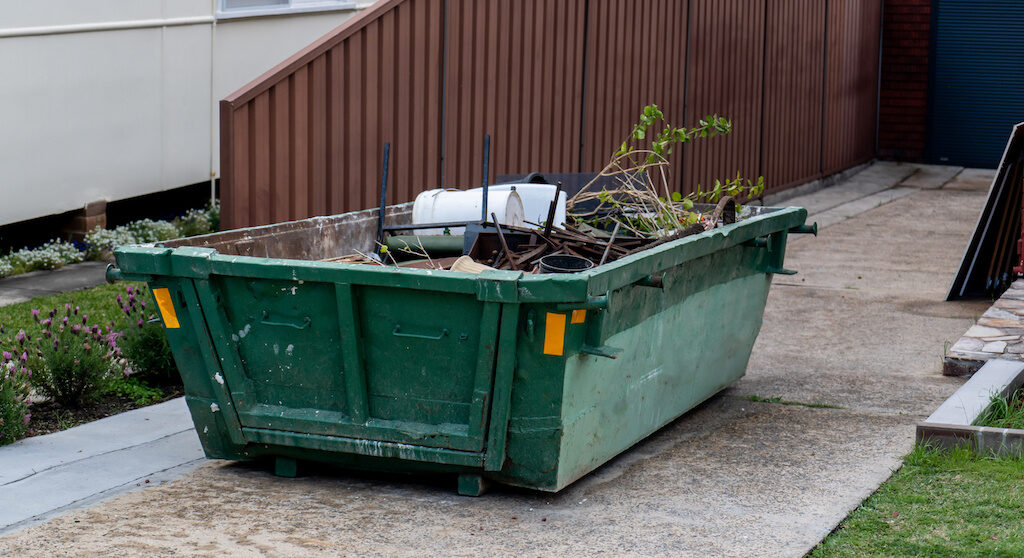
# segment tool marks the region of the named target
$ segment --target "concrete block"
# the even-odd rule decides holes
[[[983,366],[955,393],[930,415],[925,422],[958,425],[970,425],[987,407],[993,394],[1004,395],[1012,391],[1024,383],[1024,362],[999,359],[991,359]]]

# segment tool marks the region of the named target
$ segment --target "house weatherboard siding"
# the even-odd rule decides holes
[[[209,180],[219,175],[219,136],[216,101],[312,40],[344,22],[366,4],[331,0],[316,2],[267,0],[275,5],[226,10],[223,0],[56,0],[44,2],[7,2],[0,6],[0,66],[5,80],[0,90],[0,192],[6,201],[0,205],[0,225],[83,208],[93,201],[125,199]]]

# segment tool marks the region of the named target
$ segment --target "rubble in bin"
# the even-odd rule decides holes
[[[480,232],[467,255],[448,257],[433,257],[421,246],[407,246],[401,250],[403,256],[414,255],[417,259],[399,262],[384,246],[379,246],[378,251],[368,254],[362,252],[321,260],[327,262],[360,264],[479,273],[487,269],[518,271],[530,273],[544,272],[541,260],[550,256],[565,256],[586,263],[577,269],[554,272],[579,271],[612,262],[624,257],[725,224],[735,222],[735,211],[722,211],[728,205],[732,205],[730,199],[723,199],[708,218],[681,229],[667,232],[661,236],[641,237],[621,234],[619,225],[610,232],[583,224],[576,226],[565,224],[561,227],[543,227],[532,223],[536,228],[502,225]]]
[[[654,239],[623,237],[599,237],[566,224],[564,228],[552,228],[546,237],[541,230],[519,227],[502,227],[499,233],[481,233],[469,255],[476,261],[497,269],[523,271],[532,271],[539,266],[541,258],[551,255],[569,255],[585,259],[595,264],[610,262],[640,250],[653,243]]]

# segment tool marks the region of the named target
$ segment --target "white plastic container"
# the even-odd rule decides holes
[[[549,184],[523,183],[519,184],[504,184],[494,185],[489,188],[489,193],[500,191],[508,191],[514,189],[520,196],[524,209],[524,220],[539,224],[545,224],[547,217],[550,203],[554,197],[557,186]],[[554,217],[554,225],[560,227],[566,222],[566,192],[559,192],[558,202]]]
[[[482,194],[481,187],[469,190],[437,189],[422,192],[415,199],[412,214],[412,224],[421,224],[461,221],[479,221],[482,215]],[[501,225],[524,226],[524,209],[522,201],[518,193],[513,189],[497,190],[490,188],[488,194],[487,220],[490,220],[490,214],[494,212]],[[417,229],[416,234],[430,235],[444,233],[442,228]],[[449,228],[452,235],[464,234],[464,227]]]

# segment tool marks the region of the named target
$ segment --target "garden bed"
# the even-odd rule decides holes
[[[183,391],[160,322],[153,322],[156,305],[147,301],[151,295],[144,285],[131,283],[126,285],[107,285],[35,299],[0,308],[0,444],[9,443],[24,437],[52,433],[129,410],[161,402],[182,395]]]
[[[161,387],[162,394],[159,398],[148,399],[141,402],[136,397],[109,394],[86,406],[76,409],[66,409],[55,403],[51,402],[36,403],[31,406],[31,430],[28,436],[35,436],[53,433],[135,409],[163,402],[184,395],[183,385],[173,385]]]

